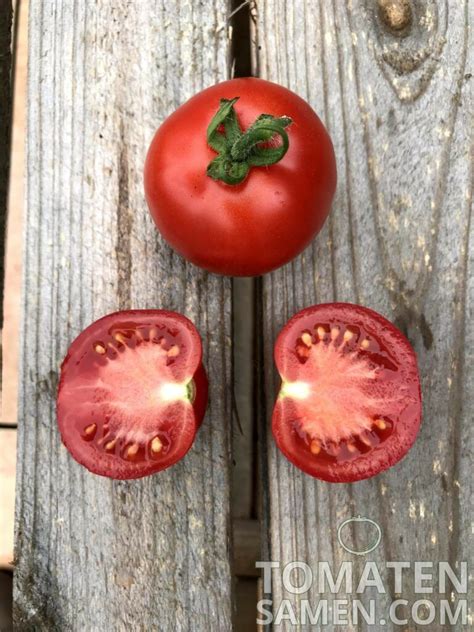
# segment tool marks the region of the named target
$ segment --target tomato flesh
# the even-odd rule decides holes
[[[341,302],[309,307],[296,314],[281,331],[275,346],[275,361],[283,382],[273,411],[272,428],[277,445],[289,460],[305,472],[317,478],[333,482],[350,482],[371,477],[399,461],[414,443],[421,420],[421,393],[415,352],[406,338],[387,320],[375,312],[363,307]]]
[[[160,126],[152,141],[147,155],[144,172],[145,194],[151,214],[161,234],[174,249],[191,262],[212,272],[228,275],[247,276],[263,274],[288,262],[303,250],[320,230],[329,212],[336,185],[336,165],[332,142],[323,124],[311,107],[300,97],[282,86],[257,78],[240,78],[218,84],[200,92],[172,113]],[[289,149],[281,161],[270,166],[252,167],[245,180],[237,185],[230,185],[213,179],[206,174],[207,165],[217,156],[206,141],[207,128],[218,108],[221,100],[239,97],[235,109],[242,131],[247,130],[262,113],[290,117],[292,121],[288,128]]]
[[[165,469],[181,459],[191,446],[204,414],[207,401],[207,380],[202,363],[202,348],[199,335],[193,324],[182,315],[162,310],[134,310],[110,314],[90,325],[72,343],[62,365],[57,402],[58,425],[64,443],[74,458],[94,473],[118,479],[136,478]]]

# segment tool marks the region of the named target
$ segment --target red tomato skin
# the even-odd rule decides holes
[[[409,384],[409,390],[413,400],[407,408],[406,415],[398,421],[396,431],[388,440],[389,445],[382,444],[367,454],[359,457],[355,460],[320,466],[317,459],[309,459],[306,454],[290,449],[288,426],[282,416],[278,400],[274,408],[272,418],[272,432],[277,446],[289,461],[310,476],[332,483],[349,483],[370,478],[391,467],[404,458],[414,443],[419,431],[422,417],[422,395],[416,355],[409,341],[392,323],[377,312],[365,307],[349,303],[330,303],[312,306],[301,310],[288,321],[279,334],[274,347],[274,360],[280,375],[291,346],[300,331],[317,318],[323,321],[335,318],[349,325],[366,325],[369,329],[380,335],[382,341],[395,353],[402,372],[404,382]],[[293,369],[287,377],[292,380],[298,379],[297,369]]]
[[[94,474],[118,480],[126,480],[140,478],[167,469],[183,458],[192,446],[197,431],[202,424],[208,401],[208,380],[202,361],[202,344],[198,333],[193,323],[182,314],[165,310],[127,310],[108,314],[90,324],[73,340],[61,365],[61,374],[59,382],[56,408],[59,428],[62,442],[76,461]],[[159,462],[118,463],[109,455],[91,456],[86,443],[78,441],[72,429],[64,424],[61,400],[61,392],[69,370],[75,371],[86,351],[95,341],[103,339],[105,332],[119,321],[129,321],[141,325],[158,316],[161,318],[169,320],[177,326],[190,330],[193,338],[193,348],[188,361],[194,365],[193,379],[195,386],[195,397],[192,408],[194,412],[195,424],[186,434],[187,444],[182,446],[177,454],[163,465]]]
[[[271,271],[290,261],[306,247],[320,230],[329,212],[336,185],[336,165],[332,142],[323,124],[306,101],[282,86],[257,78],[239,78],[215,85],[199,93],[180,107],[163,122],[152,140],[145,163],[144,178],[146,199],[152,216],[161,234],[174,249],[191,262],[214,273],[238,276],[255,276]],[[268,167],[253,167],[244,181],[237,185],[227,185],[206,175],[207,164],[218,155],[207,145],[206,130],[219,105],[220,98],[240,97],[234,107],[244,132],[261,113],[290,117],[293,122],[287,129],[290,143],[288,151],[281,161]]]

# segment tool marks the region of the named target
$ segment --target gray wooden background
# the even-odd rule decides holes
[[[335,143],[339,180],[333,211],[321,234],[299,259],[263,279],[263,326],[265,341],[266,400],[268,417],[277,386],[272,363],[273,340],[290,315],[306,305],[336,300],[361,303],[383,313],[407,335],[418,354],[424,398],[424,421],[417,443],[405,459],[387,472],[365,482],[337,486],[315,481],[289,465],[268,438],[268,451],[262,457],[267,478],[263,483],[267,499],[265,516],[269,556],[275,560],[328,561],[335,572],[342,561],[355,561],[354,575],[366,560],[376,561],[381,570],[386,560],[449,562],[455,567],[459,561],[473,562],[473,341],[473,230],[471,222],[473,178],[473,49],[472,44],[473,4],[466,1],[372,2],[278,1],[260,3],[256,31],[255,73],[284,84],[309,100],[322,116]],[[382,529],[382,546],[359,562],[339,545],[335,532],[344,519],[360,514],[376,521]],[[439,601],[447,595],[415,595],[412,574],[408,573],[403,596],[410,604],[427,596],[439,610]],[[388,594],[376,597],[381,608],[396,597],[391,572],[382,573]],[[285,592],[278,574],[272,587],[274,603],[286,597],[298,608],[298,597]],[[313,604],[329,595],[317,595],[315,586],[306,597]],[[363,595],[348,595],[366,602],[375,595],[369,591]],[[399,7],[399,11],[380,12],[379,4]],[[436,620],[428,627],[432,632],[444,629]],[[379,624],[375,629],[390,630],[397,626]],[[427,629],[411,622],[406,629]],[[328,625],[325,630],[353,628]],[[407,614],[402,606],[398,616]]]
[[[11,70],[12,12],[12,7],[8,2],[0,8],[0,295],[3,296],[4,278],[5,235],[6,221],[7,187],[9,172],[9,145],[11,130],[11,80],[10,76]],[[0,327],[3,323],[3,311],[1,309]]]
[[[15,610],[18,630],[97,630],[230,631],[232,606],[230,502],[232,370],[231,281],[201,272],[172,253],[153,228],[142,195],[142,163],[153,131],[172,110],[201,88],[231,76],[235,34],[229,30],[230,2],[154,1],[33,0],[30,9],[28,174],[16,530]],[[259,420],[259,463],[263,556],[276,561],[329,562],[334,571],[343,560],[362,564],[340,547],[335,534],[341,521],[359,513],[376,521],[382,529],[382,544],[369,556],[382,568],[385,561],[473,562],[473,448],[472,207],[473,155],[472,2],[440,0],[262,0],[244,7],[250,18],[253,74],[287,85],[310,102],[327,125],[335,144],[339,179],[333,211],[321,234],[296,261],[254,283],[256,326],[255,361],[262,360],[253,380],[259,396],[253,415]],[[350,485],[332,485],[311,480],[288,463],[273,446],[268,424],[278,385],[272,362],[273,342],[280,328],[294,312],[309,304],[333,300],[358,302],[382,312],[405,332],[418,352],[424,397],[424,423],[417,443],[401,464],[372,480]],[[185,312],[202,332],[210,381],[210,406],[193,451],[169,472],[134,482],[112,482],[93,476],[70,459],[58,438],[54,409],[58,366],[71,340],[90,322],[111,310],[162,307]],[[314,604],[321,598],[314,589],[302,596],[287,593],[277,572],[269,596],[276,606],[285,597],[298,609],[302,597]],[[389,574],[385,575],[387,594],[376,597],[381,608],[397,597]],[[419,598],[409,574],[403,597],[412,603]],[[284,622],[280,629],[317,630],[321,627]],[[324,630],[369,629],[350,625],[327,625]],[[428,596],[437,606],[443,596],[435,592]],[[380,624],[370,629],[390,630],[396,626]],[[372,593],[341,597],[369,599]],[[410,622],[406,630],[427,629]],[[435,621],[429,631],[443,630]]]
[[[182,102],[205,86],[227,77],[229,50],[225,0],[216,0],[203,9],[190,0],[171,3],[111,1],[101,2],[36,0],[30,5],[30,25],[27,199],[24,306],[20,408],[15,587],[15,614],[19,630],[183,630],[230,629],[231,615],[230,530],[229,495],[231,371],[230,318],[230,279],[214,277],[189,266],[165,246],[154,228],[144,200],[142,178],[144,155],[156,126]],[[117,309],[163,307],[182,312],[192,319],[202,334],[210,382],[210,404],[205,422],[188,457],[162,476],[117,483],[92,475],[71,459],[59,440],[55,416],[55,398],[59,364],[73,338],[94,319]]]

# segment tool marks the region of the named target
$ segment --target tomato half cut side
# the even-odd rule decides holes
[[[332,303],[309,307],[296,314],[281,331],[275,344],[275,362],[283,382],[273,411],[272,429],[277,446],[293,464],[314,477],[331,482],[351,482],[371,477],[397,463],[413,445],[420,426],[422,409],[420,383],[415,352],[406,338],[391,322],[372,310],[348,303]]]
[[[116,479],[138,478],[165,469],[180,460],[191,447],[197,430],[202,421],[207,403],[208,382],[202,362],[202,346],[200,337],[192,322],[181,314],[162,310],[132,310],[110,314],[91,324],[73,341],[62,364],[57,401],[57,418],[62,441],[75,459],[94,473]]]

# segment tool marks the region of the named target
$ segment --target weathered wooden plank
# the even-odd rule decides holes
[[[14,74],[12,78],[12,100],[13,104],[11,120],[10,165],[8,188],[6,239],[5,245],[2,344],[2,385],[1,422],[17,425],[19,347],[18,342],[20,320],[22,247],[23,243],[23,209],[24,205],[25,115],[28,43],[28,3],[17,0],[14,6],[15,21],[13,42]]]
[[[9,168],[10,156],[11,99],[11,65],[12,59],[11,52],[12,30],[12,5],[10,0],[5,0],[0,7],[0,296],[3,296],[4,276],[5,234],[6,220],[6,212]],[[0,310],[0,327],[3,322],[3,310]]]
[[[15,502],[15,475],[17,434],[16,429],[10,428],[0,427],[0,444],[2,447],[2,453],[0,456],[0,532],[1,536],[0,541],[0,568],[10,567],[13,559],[14,506]]]
[[[85,1],[38,0],[30,5],[28,188],[26,234],[16,527],[15,617],[20,630],[226,630],[231,626],[231,601],[229,501],[230,356],[230,281],[198,271],[171,252],[158,235],[146,210],[142,182],[142,168],[147,146],[156,127],[175,107],[200,89],[228,76],[227,1],[214,0],[204,7],[189,0],[169,2]],[[59,363],[72,339],[92,320],[118,308],[164,308],[181,311],[192,319],[202,334],[210,383],[210,404],[206,418],[189,456],[170,470],[138,481],[114,482],[90,474],[72,460],[60,442],[56,426],[54,405]]]
[[[379,617],[388,619],[388,604],[396,597],[392,572],[384,570],[385,561],[411,561],[402,592],[409,605],[396,611],[403,620],[416,599],[429,598],[436,606],[436,617],[429,630],[447,629],[439,623],[440,601],[450,596],[441,594],[434,579],[432,595],[416,594],[413,579],[413,561],[434,562],[434,578],[438,561],[449,561],[459,572],[459,562],[472,560],[473,456],[473,349],[472,232],[471,221],[473,172],[472,137],[472,37],[467,26],[474,23],[473,6],[467,2],[421,1],[379,2],[368,0],[341,2],[271,0],[257,5],[254,59],[257,74],[291,87],[313,105],[327,125],[335,144],[340,179],[332,214],[322,233],[297,260],[263,280],[267,403],[269,417],[279,383],[272,367],[272,346],[279,329],[293,313],[307,305],[335,300],[357,302],[380,311],[405,331],[418,353],[424,397],[424,423],[415,447],[399,465],[374,479],[351,485],[334,485],[313,481],[288,463],[268,438],[268,495],[267,532],[271,559],[283,563],[303,559],[317,571],[316,563],[325,560],[336,575],[342,561],[353,561],[355,578],[367,559],[377,562],[388,593],[339,594],[339,598],[362,599],[364,604],[376,597]],[[376,521],[383,531],[381,546],[362,561],[343,550],[335,535],[342,520],[360,514]],[[317,581],[308,593],[296,596],[283,589],[281,573],[275,573],[272,589],[275,613],[283,597],[291,600],[297,611],[302,598],[313,606],[330,595],[317,593]],[[368,628],[362,621],[357,625],[327,625],[323,630]],[[407,630],[424,629],[410,619]],[[297,629],[316,630],[321,626],[305,624]],[[396,629],[390,622],[378,629]],[[387,13],[378,8],[390,5]]]

